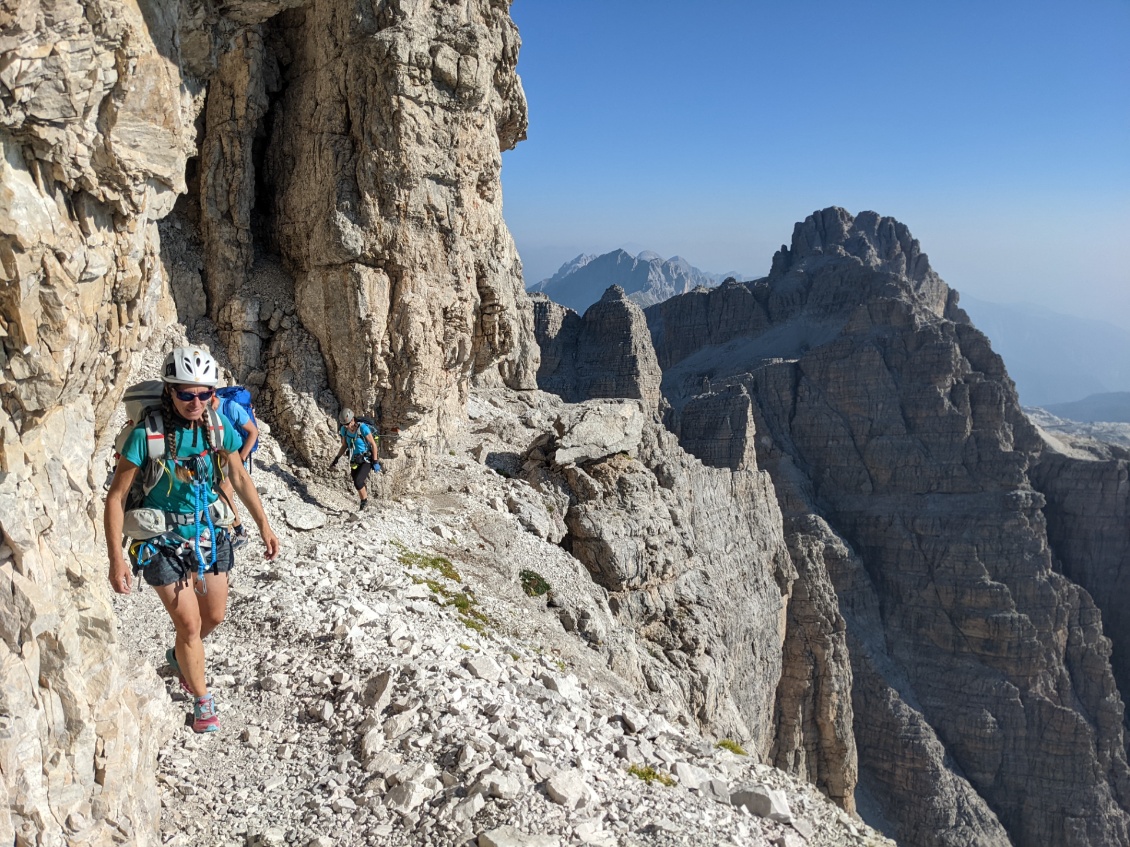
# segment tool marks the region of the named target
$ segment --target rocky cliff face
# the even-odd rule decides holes
[[[532,295],[536,333],[542,352],[542,362],[537,375],[539,386],[571,402],[592,398],[629,398],[643,400],[650,412],[659,408],[661,373],[643,313],[626,295],[623,289],[613,286],[581,316],[539,294]]]
[[[1130,621],[1126,607],[1130,590],[1130,461],[1112,456],[1087,458],[1076,452],[1069,456],[1055,449],[1046,449],[1030,471],[1031,482],[1046,498],[1045,511],[1049,543],[1063,575],[1087,589],[1102,613],[1103,632],[1112,640],[1112,668],[1120,691],[1130,690]]]
[[[237,377],[263,389],[260,400],[280,422],[294,424],[289,441],[310,459],[326,448],[336,401],[381,409],[386,421],[426,436],[443,433],[460,412],[471,379],[531,387],[538,361],[517,258],[501,217],[499,154],[524,136],[525,102],[514,70],[519,42],[505,3],[326,2],[299,9],[293,0],[137,4],[103,1],[10,3],[0,11],[0,255],[5,273],[0,292],[0,677],[0,841],[7,843],[151,843],[155,835],[154,744],[164,732],[153,673],[120,664],[104,582],[99,487],[92,464],[131,367],[156,328],[207,314],[216,321]],[[422,450],[408,448],[398,470],[405,475],[422,460]],[[176,224],[165,228],[166,251],[156,223],[164,217]]]
[[[238,375],[268,387],[269,401],[287,417],[302,419],[316,414],[311,395],[284,396],[285,381],[269,367],[307,334],[316,342],[335,397],[354,408],[376,409],[386,425],[414,433],[394,473],[409,474],[425,457],[413,444],[425,443],[461,417],[470,380],[533,388],[538,359],[516,251],[501,217],[500,154],[524,137],[527,107],[515,69],[519,40],[505,4],[482,1],[459,5],[388,2],[355,10],[349,2],[309,4],[278,15],[262,26],[241,28],[219,52],[211,81],[201,153],[199,209],[210,313],[220,326]],[[255,265],[271,254],[281,257],[286,272],[281,286],[262,286]],[[290,344],[272,344],[281,319],[297,314]]]
[[[679,297],[658,307],[652,321],[661,362],[672,363],[663,378],[676,429],[705,403],[740,405],[741,389],[753,399],[756,426],[734,429],[734,439],[754,441],[759,460],[774,476],[787,525],[799,527],[791,539],[794,558],[825,565],[845,619],[854,672],[854,729],[864,791],[908,844],[1127,844],[1130,801],[1122,724],[1123,706],[1110,669],[1110,647],[1091,596],[1054,569],[1044,517],[1045,500],[1028,479],[1042,444],[1021,412],[1003,364],[968,321],[905,227],[889,219],[830,208],[797,225],[791,246],[778,253],[767,281],[749,285],[749,296],[764,308],[766,324],[722,330],[720,340],[692,350],[667,341],[680,319],[695,327],[722,323],[723,298],[745,297],[735,290],[693,296],[684,316]],[[734,467],[749,447],[703,453]],[[827,608],[817,617],[824,629],[834,628],[835,615]],[[811,534],[813,520],[828,530]],[[881,627],[881,640],[866,623]]]
[[[169,212],[184,183],[185,162],[192,149],[193,97],[181,85],[176,61],[168,56],[173,32],[152,26],[135,7],[113,3],[43,3],[10,4],[0,15],[3,70],[0,74],[0,250],[5,274],[0,293],[0,666],[0,841],[7,843],[154,843],[158,805],[152,770],[157,737],[164,732],[163,695],[152,672],[120,663],[102,558],[92,554],[102,544],[93,464],[96,436],[105,428],[134,353],[156,325],[172,318],[158,253],[155,221]]]
[[[853,750],[859,750],[859,808],[906,843],[936,845],[1128,844],[1130,798],[1121,701],[1098,608],[1079,583],[1105,572],[1094,586],[1119,598],[1125,499],[1119,463],[1063,469],[1022,413],[1003,365],[961,310],[905,226],[888,218],[828,208],[797,226],[790,246],[782,248],[767,279],[676,297],[648,310],[672,426],[684,446],[710,464],[735,470],[758,465],[772,474],[796,577],[789,590],[772,754],[777,764],[803,774],[848,806]],[[1061,573],[1048,538],[1065,550]],[[1084,500],[1079,492],[1097,485],[1101,493]]]
[[[746,738],[760,755],[769,754],[774,693],[780,674],[783,598],[794,578],[768,476],[755,468],[736,474],[706,467],[683,451],[638,403],[591,403],[560,416],[552,433],[534,443],[526,457],[522,474],[537,489],[561,504],[566,532],[560,543],[590,571],[595,582],[608,593],[608,604],[620,623],[636,633],[644,648],[611,654],[610,665],[619,677],[671,698],[681,713],[691,715],[717,735]]]

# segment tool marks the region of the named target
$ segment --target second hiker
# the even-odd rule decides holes
[[[331,468],[335,466],[341,457],[348,449],[353,483],[360,497],[360,509],[365,509],[368,502],[368,495],[366,486],[367,478],[372,470],[381,471],[377,458],[378,454],[376,436],[373,429],[368,423],[358,420],[351,409],[342,409],[339,419],[340,423],[339,432],[341,439],[341,446],[338,453],[330,464]]]

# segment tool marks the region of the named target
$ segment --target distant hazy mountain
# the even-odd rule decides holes
[[[1067,403],[1047,404],[1042,408],[1058,417],[1086,423],[1101,422],[1113,422],[1130,423],[1130,392],[1112,392],[1093,395],[1077,401]]]
[[[1052,408],[1051,404],[1065,403],[1105,393],[1130,391],[1130,332],[1106,322],[1070,316],[1030,304],[1000,304],[983,301],[962,294],[960,303],[977,327],[990,338],[993,348],[1004,359],[1009,375],[1016,383],[1022,404]]]
[[[644,308],[700,286],[714,287],[728,276],[744,279],[741,275],[703,272],[679,256],[664,260],[660,255],[648,250],[634,256],[621,249],[599,256],[580,255],[566,263],[551,277],[529,286],[527,290],[544,292],[550,299],[581,313],[598,300],[611,285],[619,285],[632,301]]]

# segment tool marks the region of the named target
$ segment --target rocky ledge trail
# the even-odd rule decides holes
[[[503,393],[471,399],[475,429],[443,456],[410,497],[381,499],[362,512],[348,489],[290,466],[267,435],[254,478],[285,551],[276,562],[263,561],[256,538],[237,553],[227,620],[206,643],[210,680],[223,721],[219,733],[198,736],[183,722],[158,754],[158,784],[162,793],[162,842],[172,845],[489,845],[889,845],[889,841],[827,801],[815,788],[743,755],[736,741],[703,737],[678,711],[628,690],[579,637],[565,632],[552,604],[558,592],[593,590],[580,563],[526,529],[519,513],[523,484],[473,459],[482,432],[519,432],[522,404]],[[171,720],[182,721],[191,708],[162,659],[173,628],[148,586],[115,600],[124,648],[139,662],[155,663],[166,680]]]

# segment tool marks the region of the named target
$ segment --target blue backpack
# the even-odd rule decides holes
[[[253,408],[251,395],[248,389],[242,386],[236,385],[217,389],[216,394],[221,400],[220,411],[230,419],[228,412],[229,404],[236,403],[247,412],[252,422],[259,426]],[[248,437],[248,433],[240,427],[236,431],[242,439],[241,447]],[[257,440],[250,451],[254,453],[258,450],[259,444]]]

